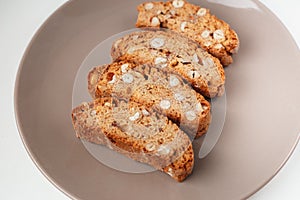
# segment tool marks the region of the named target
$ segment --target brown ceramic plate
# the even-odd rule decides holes
[[[212,152],[204,160],[196,159],[194,172],[184,183],[178,183],[160,172],[134,174],[117,171],[103,165],[88,153],[81,141],[75,137],[71,122],[70,114],[72,107],[72,93],[76,74],[84,59],[97,44],[112,35],[134,27],[137,12],[135,8],[141,1],[121,1],[117,0],[103,1],[98,0],[80,1],[70,1],[60,8],[45,22],[33,39],[24,55],[17,77],[15,93],[15,110],[21,136],[28,151],[35,163],[48,179],[70,197],[81,199],[190,199],[244,199],[261,188],[280,170],[291,154],[299,138],[300,95],[299,90],[300,81],[299,50],[289,33],[274,15],[257,1],[244,1],[248,4],[224,5],[202,1],[194,2],[210,8],[213,13],[231,24],[240,36],[241,47],[233,65],[226,68],[227,80],[226,86],[227,104],[226,120],[221,137]]]

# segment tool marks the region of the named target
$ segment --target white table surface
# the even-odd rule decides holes
[[[41,173],[33,163],[26,151],[19,136],[15,121],[13,110],[13,95],[15,78],[19,63],[27,45],[34,34],[40,26],[48,17],[53,12],[67,0],[50,0],[46,1],[34,0],[28,0],[24,1],[16,0],[0,0],[0,81],[0,109],[0,121],[1,125],[0,140],[0,199],[27,199],[38,200],[42,199],[61,200],[65,200],[69,198],[52,185]],[[255,200],[280,200],[284,199],[289,200],[300,200],[300,144],[298,146],[287,163],[271,182],[249,199]],[[287,27],[300,47],[300,25],[299,21],[300,17],[300,1],[296,0],[260,0],[275,13]]]

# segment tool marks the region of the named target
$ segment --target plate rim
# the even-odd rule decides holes
[[[24,147],[31,160],[44,177],[57,189],[67,196],[68,197],[72,199],[79,199],[75,195],[70,193],[67,191],[52,178],[37,160],[36,157],[31,150],[23,133],[21,120],[20,118],[18,101],[19,97],[18,98],[18,93],[20,81],[20,77],[22,73],[24,63],[26,58],[36,39],[41,32],[46,26],[53,16],[55,16],[59,11],[64,9],[66,7],[74,1],[67,1],[61,5],[56,9],[44,20],[40,26],[34,34],[27,45],[20,62],[18,66],[18,68],[15,79],[14,86],[13,100],[14,105],[15,121],[17,128],[18,132]]]

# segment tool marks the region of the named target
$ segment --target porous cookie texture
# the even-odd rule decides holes
[[[115,61],[121,58],[126,59],[123,55],[128,55],[134,58],[135,62],[144,63],[150,63],[165,70],[176,73],[188,81],[193,87],[197,91],[203,95],[210,98],[217,96],[221,96],[224,92],[225,76],[224,70],[219,60],[208,53],[204,50],[195,42],[173,31],[167,30],[148,29],[132,33],[123,37],[118,39],[113,45],[111,52],[112,57]]]
[[[192,171],[194,163],[194,155],[191,142],[187,135],[180,130],[178,126],[169,120],[165,116],[157,114],[143,106],[132,102],[129,104],[124,101],[115,99],[108,97],[104,97],[96,100],[90,103],[83,103],[72,110],[72,118],[73,124],[77,137],[93,143],[105,145],[109,148],[125,155],[128,157],[140,162],[146,163],[168,174],[177,181],[183,181]]]
[[[131,102],[131,101],[136,102],[145,106],[149,109],[153,109],[157,112],[165,115],[176,124],[192,138],[201,136],[206,132],[209,126],[211,118],[210,111],[210,104],[205,98],[190,87],[179,75],[167,72],[150,64],[137,64],[132,60],[122,60],[111,64],[94,68],[89,74],[88,82],[90,95],[94,98],[97,98],[105,96],[113,96]],[[134,119],[139,116],[134,115],[132,119]]]
[[[225,67],[233,62],[232,54],[237,53],[239,46],[239,40],[235,31],[225,22],[210,13],[209,9],[188,3],[187,1],[181,0],[172,0],[174,1],[162,2],[151,2],[140,4],[137,8],[139,12],[136,24],[137,27],[163,27],[180,33],[199,43],[201,47],[216,57],[220,59],[221,62]]]

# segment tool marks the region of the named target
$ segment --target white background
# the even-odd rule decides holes
[[[29,157],[24,148],[18,133],[15,122],[13,110],[13,94],[15,77],[19,63],[27,45],[34,34],[40,26],[48,17],[53,12],[67,0],[50,0],[46,1],[34,0],[28,0],[24,1],[16,0],[0,0],[0,82],[0,131],[0,199],[28,199],[37,200],[41,199],[62,200],[70,199],[53,186],[39,171],[35,166]],[[280,200],[284,199],[291,200],[300,200],[300,146],[299,144],[294,153],[288,162],[274,179],[260,191],[250,198],[253,200]],[[299,9],[300,5],[300,1],[296,0],[260,0],[278,16],[287,27],[296,40],[299,47],[300,45],[300,14]]]

